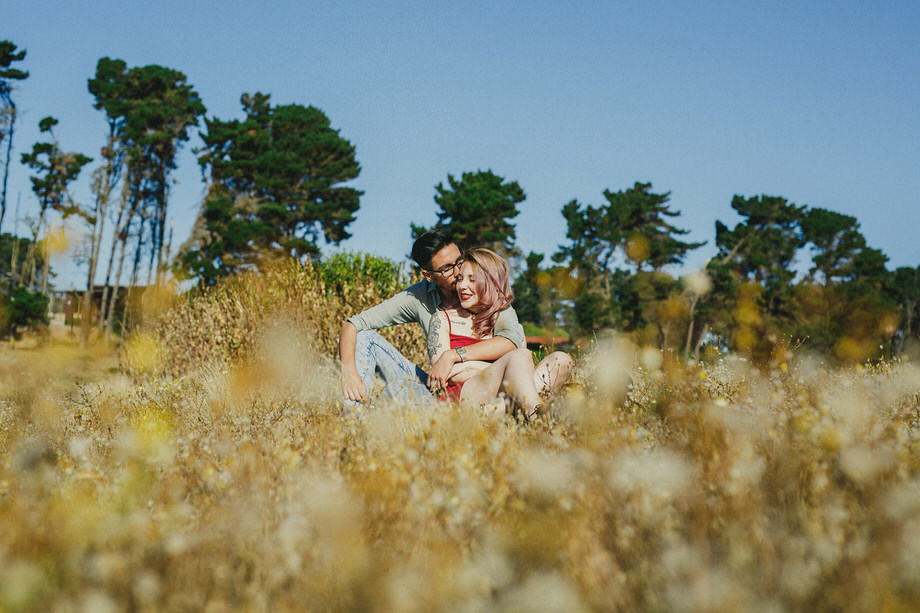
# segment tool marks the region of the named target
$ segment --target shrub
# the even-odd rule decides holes
[[[122,359],[123,368],[132,375],[157,376],[164,375],[181,376],[206,365],[227,365],[253,356],[262,338],[279,324],[290,326],[309,346],[302,349],[332,357],[337,356],[340,328],[346,318],[380,302],[412,283],[414,279],[398,265],[386,259],[368,255],[342,253],[322,262],[301,263],[291,260],[222,280],[211,288],[195,289],[140,327],[136,334],[150,340],[156,348],[157,359],[134,359],[126,352]],[[380,332],[410,359],[421,365],[426,360],[424,336],[419,326],[409,324]]]
[[[13,290],[9,303],[3,308],[3,328],[8,333],[22,328],[37,329],[43,329],[48,325],[49,319],[47,314],[49,302],[48,296],[38,291],[32,291],[20,286]]]

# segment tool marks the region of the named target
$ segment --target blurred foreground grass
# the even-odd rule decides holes
[[[110,371],[114,359],[107,351],[81,352],[67,347],[0,353],[0,611],[729,611],[915,611],[920,609],[920,374],[913,365],[897,363],[832,370],[805,358],[763,372],[731,357],[709,365],[681,366],[650,350],[637,352],[624,342],[600,343],[579,365],[576,381],[553,407],[551,420],[529,425],[445,407],[435,410],[378,403],[375,408],[344,416],[340,411],[337,367],[294,330],[277,328],[258,339],[256,357],[238,366],[204,366],[182,377],[136,381]],[[135,361],[162,350],[149,338],[135,348]]]

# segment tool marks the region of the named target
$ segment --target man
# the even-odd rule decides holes
[[[340,356],[342,364],[342,389],[348,405],[365,401],[376,371],[380,372],[386,384],[385,392],[390,398],[424,401],[432,399],[428,389],[443,389],[453,365],[457,362],[471,360],[492,361],[513,349],[526,346],[523,330],[512,307],[501,312],[495,326],[492,338],[467,347],[463,357],[455,349],[444,353],[428,374],[407,359],[374,330],[415,321],[421,325],[427,338],[431,317],[443,305],[453,305],[457,300],[454,287],[459,266],[462,259],[460,250],[446,231],[434,230],[421,235],[413,245],[411,257],[421,267],[424,280],[413,285],[380,304],[348,319],[342,326],[340,338]]]

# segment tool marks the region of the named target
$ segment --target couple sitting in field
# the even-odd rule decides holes
[[[340,340],[343,391],[347,407],[366,401],[375,373],[380,373],[386,384],[385,395],[401,400],[428,402],[435,396],[467,406],[481,407],[494,406],[501,392],[512,401],[512,410],[519,410],[526,419],[542,412],[548,396],[561,388],[571,375],[574,362],[566,353],[551,353],[535,367],[530,351],[526,349],[524,333],[511,304],[513,299],[507,262],[489,249],[472,249],[463,254],[445,231],[430,231],[418,238],[412,249],[412,257],[422,270],[423,280],[380,304],[350,318],[343,324]],[[428,374],[404,357],[374,329],[417,321],[426,334],[431,368]]]

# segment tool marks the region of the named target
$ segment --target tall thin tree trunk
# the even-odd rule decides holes
[[[699,351],[703,343],[703,342],[709,331],[709,323],[705,324],[697,341],[694,350],[693,355],[695,360],[699,361]]]
[[[28,286],[30,289],[34,288],[36,280],[36,268],[35,263],[36,251],[39,249],[34,247],[33,248],[30,253],[31,258],[29,279]]]
[[[4,164],[4,172],[2,186],[2,193],[0,193],[0,231],[1,233],[6,210],[8,177],[10,165],[15,120],[17,115],[15,105],[11,102],[9,108],[9,129],[6,136],[7,140],[7,146]]]
[[[17,280],[18,261],[18,257],[20,245],[20,241],[18,235],[18,224],[20,199],[18,194],[17,199],[16,213],[14,221],[13,244],[11,251],[10,274],[10,291],[12,291],[12,286],[15,278],[17,284],[21,284],[21,276]]]
[[[101,238],[104,228],[105,214],[108,198],[108,179],[110,172],[107,167],[104,180],[100,178],[95,186],[97,190],[93,224],[90,239],[90,252],[88,265],[87,284],[83,299],[83,308],[84,316],[81,320],[81,343],[85,346],[88,341],[90,332],[92,308],[92,300],[94,293],[96,269],[101,243]]]
[[[45,253],[44,255],[41,278],[40,291],[43,295],[48,295],[48,277],[50,270],[50,253]]]
[[[44,217],[48,205],[43,203],[37,223],[33,226],[32,237],[27,254],[26,259],[23,264],[23,271],[21,277],[23,284],[28,278],[28,289],[32,289],[35,282],[35,255],[39,235],[44,222]]]
[[[101,308],[101,325],[107,334],[110,330],[110,324],[112,311],[111,304],[114,300],[113,296],[117,294],[120,278],[120,272],[115,284],[116,289],[112,289],[110,285],[112,268],[114,264],[116,249],[120,239],[122,244],[122,255],[124,251],[124,240],[132,218],[130,214],[122,225],[122,220],[126,211],[130,187],[130,180],[125,180],[120,199],[121,203],[115,225],[111,248],[107,268]]]
[[[158,220],[156,217],[151,220],[150,243],[150,252],[148,261],[148,265],[146,281],[146,285],[150,287],[152,280],[154,263],[156,259],[157,243],[157,238],[158,232],[157,228]]]
[[[906,307],[906,320],[902,335],[898,342],[898,345],[896,353],[898,356],[902,355],[904,345],[907,338],[910,334],[912,330],[912,317],[915,306],[912,301],[908,301],[904,306]]]
[[[133,294],[138,282],[138,276],[143,245],[144,227],[146,223],[146,217],[142,214],[140,217],[140,224],[137,235],[137,245],[135,252],[130,282],[126,293],[123,318],[123,330],[126,330],[130,324],[129,318],[130,316],[130,306]]]
[[[157,259],[157,267],[156,282],[158,286],[163,283],[165,275],[164,270],[164,264],[168,259],[168,250],[165,259],[163,252],[166,222],[167,200],[168,195],[164,190],[163,199],[158,211],[159,217]]]
[[[691,301],[691,304],[689,312],[689,321],[687,334],[684,349],[684,359],[687,360],[690,353],[693,333],[695,326],[695,309],[698,301],[698,297],[694,296]]]
[[[174,228],[172,219],[170,221],[169,228],[168,240],[166,244],[166,248],[165,253],[164,262],[169,262],[171,255],[171,247],[173,240],[173,234]],[[165,269],[162,273],[162,278],[158,280],[158,284],[165,283]]]
[[[108,307],[104,326],[106,330],[111,331],[112,324],[117,300],[120,287],[120,283],[126,251],[127,234],[121,239],[121,246],[119,258],[119,262],[115,279],[115,286],[111,295]]]
[[[48,277],[50,269],[50,254],[49,243],[56,229],[56,224],[53,223],[44,241],[45,245],[43,252],[42,272],[41,279],[40,292],[46,296],[48,293]]]
[[[140,224],[137,235],[137,244],[133,263],[130,286],[134,286],[137,285],[140,262],[144,243],[143,239],[144,235],[144,227],[146,223],[146,217],[142,214],[140,217]]]

